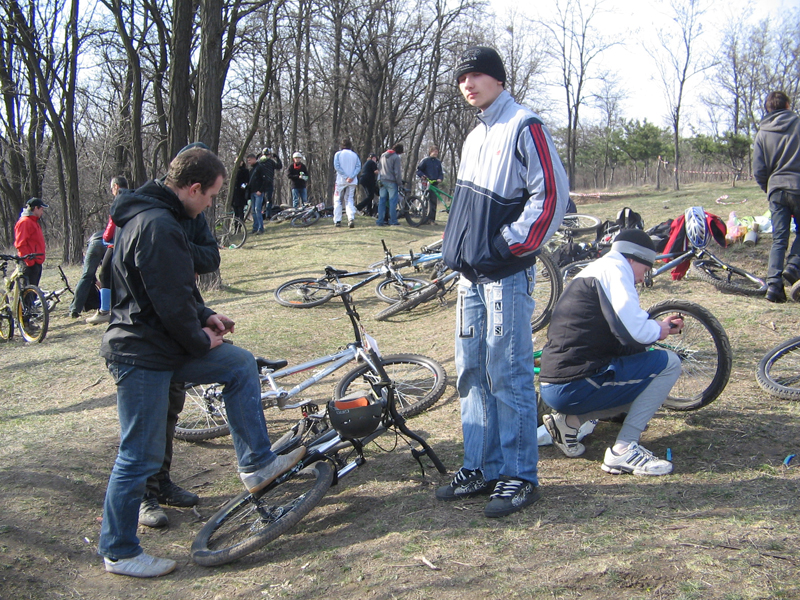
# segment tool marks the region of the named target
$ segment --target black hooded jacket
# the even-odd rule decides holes
[[[176,194],[159,181],[151,181],[138,189],[118,195],[111,207],[111,215],[117,226],[113,264],[111,321],[102,341],[100,355],[109,360],[156,370],[173,370],[191,358],[204,356],[210,349],[210,340],[202,328],[214,312],[206,307],[195,284],[195,269],[186,233],[180,222],[189,218]]]

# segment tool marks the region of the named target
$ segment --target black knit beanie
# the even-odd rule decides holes
[[[473,72],[482,73],[490,76],[502,83],[506,83],[506,72],[501,58],[495,49],[489,47],[479,46],[469,47],[463,54],[455,70],[455,78],[457,83],[461,76]]]
[[[622,229],[613,241],[611,249],[620,252],[623,256],[634,260],[649,267],[653,266],[656,255],[655,245],[649,235],[640,229]]]

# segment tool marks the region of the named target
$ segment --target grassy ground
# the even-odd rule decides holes
[[[367,464],[340,483],[297,528],[257,554],[222,568],[208,569],[192,565],[187,550],[203,522],[240,487],[229,437],[201,444],[177,443],[173,479],[202,495],[198,511],[169,509],[170,527],[162,530],[139,528],[145,550],[180,561],[178,571],[166,578],[144,581],[106,575],[95,552],[105,486],[119,443],[114,387],[97,353],[102,331],[69,318],[65,307],[59,306],[44,344],[30,346],[17,339],[0,347],[3,401],[0,407],[0,598],[226,599],[231,598],[419,598],[698,599],[745,600],[800,597],[797,470],[781,463],[799,448],[800,412],[796,404],[772,399],[756,386],[753,370],[764,351],[797,332],[797,305],[726,295],[691,277],[674,283],[666,274],[641,295],[645,307],[670,296],[696,301],[711,310],[726,327],[734,353],[733,375],[723,395],[707,408],[691,413],[659,412],[642,441],[661,456],[670,447],[676,473],[651,480],[606,475],[599,467],[605,448],[613,441],[618,425],[603,422],[588,439],[586,456],[569,460],[549,446],[541,449],[540,474],[544,499],[522,513],[491,522],[482,516],[483,501],[436,503],[432,490],[448,479],[427,468],[424,476],[402,442],[392,454],[370,447]],[[329,219],[306,230],[272,225],[238,251],[223,251],[224,290],[205,295],[210,306],[238,321],[234,342],[261,355],[297,362],[329,352],[350,340],[349,324],[338,301],[305,312],[281,307],[271,297],[278,283],[319,270],[324,264],[356,268],[380,259],[382,237],[395,253],[417,248],[440,237],[443,226],[378,228],[359,216],[356,230],[334,229]],[[461,464],[459,405],[453,386],[453,307],[426,306],[382,324],[371,318],[383,305],[366,287],[355,295],[364,322],[385,353],[414,352],[437,358],[452,376],[445,396],[431,410],[411,421],[412,428],[424,434],[451,470]],[[700,205],[726,219],[731,208],[742,216],[764,214],[767,201],[754,186],[732,188],[693,186],[679,193],[630,191],[628,196],[582,204],[579,210],[606,219],[627,205],[642,213],[648,226],[678,215],[689,205]],[[769,235],[753,248],[735,247],[718,253],[752,271],[765,275]],[[286,426],[287,416],[271,408],[266,417],[273,432]],[[56,287],[57,272],[51,264],[42,285]],[[728,206],[714,202],[722,194],[748,203]],[[332,393],[334,381],[318,386],[322,396]],[[67,270],[74,284],[80,269]],[[390,450],[393,441],[383,437],[382,447]]]

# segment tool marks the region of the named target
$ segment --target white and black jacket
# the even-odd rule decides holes
[[[661,337],[661,327],[640,306],[632,269],[626,258],[616,250],[611,252],[587,266],[567,287],[555,306],[548,332],[548,340],[543,351],[539,377],[542,382],[561,384],[591,376],[602,370],[615,358],[640,352]]]

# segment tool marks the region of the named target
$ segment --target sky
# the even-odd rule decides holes
[[[627,93],[622,112],[628,118],[645,119],[660,126],[667,126],[668,109],[664,96],[664,89],[653,60],[646,50],[644,44],[657,42],[657,24],[669,19],[663,7],[668,4],[662,0],[606,0],[603,5],[607,12],[597,18],[598,27],[610,38],[621,42],[603,54],[600,68],[616,74]],[[732,15],[740,15],[747,11],[748,4],[753,10],[752,22],[756,22],[768,15],[773,16],[787,9],[800,7],[800,0],[718,0],[706,15],[702,43],[711,49],[720,47],[721,31]],[[708,91],[709,86],[701,74],[688,81],[688,102],[684,104],[685,108],[683,121],[696,123],[706,119],[705,112],[702,108],[695,108],[694,103],[701,94]],[[547,18],[547,11],[551,10],[552,0],[535,0],[520,7],[518,0],[489,0],[498,14],[511,4],[532,18]],[[563,104],[563,92],[555,87],[549,92]],[[583,115],[590,119],[595,115],[588,109]]]

